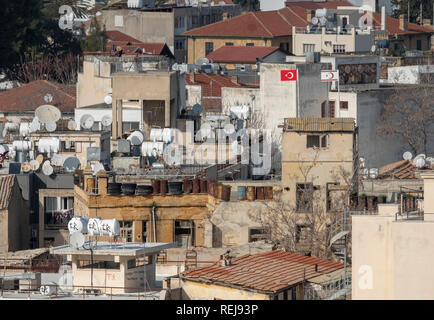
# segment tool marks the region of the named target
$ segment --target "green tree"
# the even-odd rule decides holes
[[[99,51],[105,51],[107,40],[107,38],[105,28],[102,31],[96,19],[97,18],[93,18],[91,22],[90,29],[90,33],[86,38],[83,42],[82,40],[81,47],[82,51],[92,51],[90,52]]]
[[[259,11],[260,9],[260,4],[259,0],[233,0],[234,5],[235,4],[239,4],[241,6],[242,10],[249,11]]]
[[[0,0],[1,9],[0,12],[0,19],[1,23],[0,30],[1,39],[0,44],[0,69],[7,68],[15,63],[19,62],[21,56],[30,48],[36,47],[44,40],[44,36],[41,30],[42,24],[41,17],[41,0],[16,0],[12,1],[4,0]]]
[[[400,14],[404,14],[408,15],[408,9],[410,9],[410,14],[409,21],[415,23],[420,23],[421,10],[420,9],[422,3],[422,19],[432,19],[433,15],[433,0],[391,0],[392,5],[395,7],[393,14],[393,16],[398,19]]]

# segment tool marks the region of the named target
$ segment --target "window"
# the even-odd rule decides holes
[[[297,225],[296,228],[296,243],[301,243],[305,242],[310,239],[309,238],[310,231],[310,227],[306,225]]]
[[[120,221],[120,237],[126,240],[126,242],[132,242],[133,240],[133,222],[131,221]]]
[[[115,16],[115,27],[123,27],[123,16]]]
[[[327,148],[328,146],[328,135],[307,135],[307,143],[306,147],[309,148]]]
[[[316,51],[315,50],[315,44],[303,44],[303,53],[312,52]]]
[[[176,40],[175,43],[175,49],[178,50],[184,50],[185,48],[185,44],[184,40]]]
[[[269,229],[265,228],[252,228],[250,229],[249,230],[249,242],[253,242],[258,241],[265,240],[269,238]]]
[[[333,45],[333,53],[345,53],[345,45]]]
[[[343,110],[348,110],[348,101],[340,101],[340,109]]]
[[[139,128],[139,122],[123,122],[122,125],[122,129],[124,133],[127,132],[140,129]]]
[[[314,188],[312,183],[302,183],[300,184],[296,184],[296,208],[297,212],[312,212],[313,208],[313,194]]]
[[[246,46],[254,46],[254,43],[246,43]]]
[[[226,42],[225,45],[228,46],[232,46],[235,44],[232,42]]]
[[[416,45],[417,43],[417,50],[422,50],[422,41],[421,40],[417,40]]]
[[[61,152],[75,152],[76,150],[76,142],[72,141],[61,141]]]
[[[120,269],[120,264],[119,262],[107,261],[93,261],[93,265],[91,260],[79,260],[76,266],[80,269],[88,269],[92,268],[97,269]]]
[[[280,43],[280,49],[287,52],[289,51],[289,44],[287,43]]]
[[[181,247],[185,248],[194,244],[194,232],[193,221],[189,220],[176,220],[175,223],[175,241],[179,247]]]
[[[198,16],[196,15],[194,16],[192,16],[192,23],[193,25],[197,25],[198,23]]]
[[[342,20],[342,27],[345,28],[345,27],[348,23],[348,18],[346,17],[345,16]]]
[[[335,117],[335,101],[329,101],[329,111],[327,114],[327,101],[324,101],[321,105],[321,117]]]
[[[66,227],[69,221],[73,216],[74,197],[45,197],[44,200],[44,209],[45,225],[60,227]]]
[[[209,53],[213,52],[213,43],[211,42],[206,42],[205,45],[205,52],[206,50],[205,55],[211,54]]]

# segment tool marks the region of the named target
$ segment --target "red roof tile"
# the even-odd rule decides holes
[[[56,106],[63,112],[73,113],[76,106],[76,87],[64,85],[44,80],[37,80],[13,89],[6,91],[0,93],[0,111],[7,112],[33,111],[41,105],[46,104],[44,97],[49,92],[53,97],[53,101],[49,104]]]
[[[251,12],[235,17],[184,32],[183,35],[190,36],[242,36],[250,38],[257,37],[265,37],[270,38],[280,36],[292,35],[292,26],[300,27],[304,27],[308,25],[306,18],[306,10],[297,7],[291,8],[286,7],[282,9],[274,11],[258,12]]]
[[[181,278],[189,280],[207,282],[212,282],[267,292],[276,292],[292,286],[315,277],[335,271],[343,268],[343,264],[316,258],[304,256],[292,253],[277,250],[253,255],[248,255],[233,259],[231,266],[221,266],[218,262],[211,267],[198,268],[182,273]],[[315,272],[315,264],[319,268]]]
[[[214,62],[219,63],[247,63],[254,64],[257,62],[256,58],[264,58],[275,52],[281,49],[278,47],[252,46],[224,46],[209,54],[207,57],[210,61],[212,58]]]
[[[287,7],[291,7],[296,6],[307,9],[312,10],[323,8],[330,9],[337,9],[338,6],[353,6],[352,2],[346,1],[327,1],[323,2],[311,1],[286,1],[285,4]]]
[[[413,23],[408,23],[408,27],[407,30],[401,30],[399,27],[399,19],[394,18],[390,17],[386,17],[386,29],[387,33],[392,34],[407,34],[430,33],[434,33],[434,28],[430,26],[423,26]],[[374,26],[379,27],[381,26],[381,14],[377,13],[373,13],[373,22]]]
[[[107,40],[112,41],[130,42],[133,43],[141,43],[141,41],[134,38],[126,34],[119,31],[106,31]]]

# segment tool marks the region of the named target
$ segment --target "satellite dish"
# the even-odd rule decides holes
[[[57,126],[56,127],[56,122],[52,121],[49,121],[45,123],[45,127],[48,132],[54,132],[56,130]]]
[[[75,232],[70,235],[70,246],[75,249],[78,249],[82,248],[85,242],[85,237],[82,233],[78,232]]]
[[[63,164],[63,158],[62,156],[58,154],[54,154],[51,159],[51,164],[55,166],[62,166]]]
[[[44,156],[41,154],[40,154],[36,157],[36,161],[41,165],[44,159]]]
[[[434,158],[432,157],[427,157],[425,160],[428,165],[430,165],[434,164]]]
[[[42,105],[35,110],[35,115],[41,123],[46,123],[49,121],[54,121],[54,122],[58,121],[61,117],[61,113],[59,109],[54,106],[50,105]]]
[[[418,157],[420,158],[416,158],[415,161],[414,165],[418,168],[423,168],[425,166],[426,162],[424,158],[422,157]]]
[[[371,48],[371,52],[374,53],[375,53],[377,49],[376,45],[373,45]]]
[[[317,17],[313,17],[311,21],[313,25],[314,24],[315,25],[319,23],[319,19]]]
[[[203,111],[203,107],[199,104],[195,104],[192,109],[194,115],[201,115]]]
[[[404,160],[411,160],[413,157],[412,153],[407,151],[408,152],[404,152],[403,157]]]
[[[321,25],[324,26],[327,22],[327,18],[323,16],[323,18],[322,16],[319,20]]]
[[[369,169],[365,168],[361,170],[362,177],[363,179],[367,179],[369,174]]]
[[[112,123],[112,117],[109,115],[105,115],[104,117],[103,115],[101,122],[103,126],[107,126],[106,127],[111,125]]]
[[[36,132],[40,130],[41,128],[41,124],[38,118],[39,117],[35,117],[32,121],[29,127],[30,134],[31,133]]]
[[[104,101],[107,105],[111,105],[113,100],[112,97],[112,95],[111,94],[107,95],[104,99]]]
[[[47,103],[51,103],[53,99],[53,96],[51,94],[47,93],[44,97],[44,101]]]
[[[86,114],[82,116],[80,120],[80,126],[85,129],[91,129],[94,123],[94,119],[92,115]]]
[[[424,154],[420,154],[415,157],[418,158],[420,157],[425,159],[426,157],[426,155]]]
[[[67,128],[72,131],[76,130],[77,125],[75,121],[71,119],[71,120],[68,121]]]
[[[23,162],[21,168],[22,171],[26,173],[30,172],[31,171],[31,167],[29,162]]]
[[[370,169],[369,170],[369,177],[373,179],[377,178],[378,174],[378,168],[372,168]]]
[[[29,164],[30,164],[30,166],[31,170],[36,171],[39,169],[40,165],[40,163],[36,160],[31,160]]]
[[[79,168],[80,164],[80,162],[77,157],[73,156],[71,156],[64,161],[63,166],[66,172],[73,172]]]
[[[176,63],[172,65],[172,70],[174,71],[178,71],[179,69],[179,65]]]
[[[209,60],[206,58],[199,58],[197,61],[197,65],[200,65],[209,64]]]
[[[45,161],[42,167],[42,171],[45,175],[50,176],[50,175],[53,174],[53,170],[54,171],[52,166],[50,165],[50,161],[46,160],[48,161]]]

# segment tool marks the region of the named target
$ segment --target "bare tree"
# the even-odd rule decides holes
[[[397,86],[396,90],[388,99],[385,104],[381,117],[377,126],[377,132],[385,136],[394,137],[398,138],[405,142],[411,149],[414,154],[417,154],[421,149],[426,155],[428,151],[427,148],[428,141],[433,138],[434,108],[434,86],[429,84],[425,84],[412,87]]]
[[[8,70],[8,77],[12,80],[16,80],[23,84],[37,80],[46,80],[66,84],[76,84],[77,80],[78,64],[78,58],[69,53],[64,56],[53,54],[47,54],[42,56],[38,56],[33,52],[21,57],[21,62]]]

